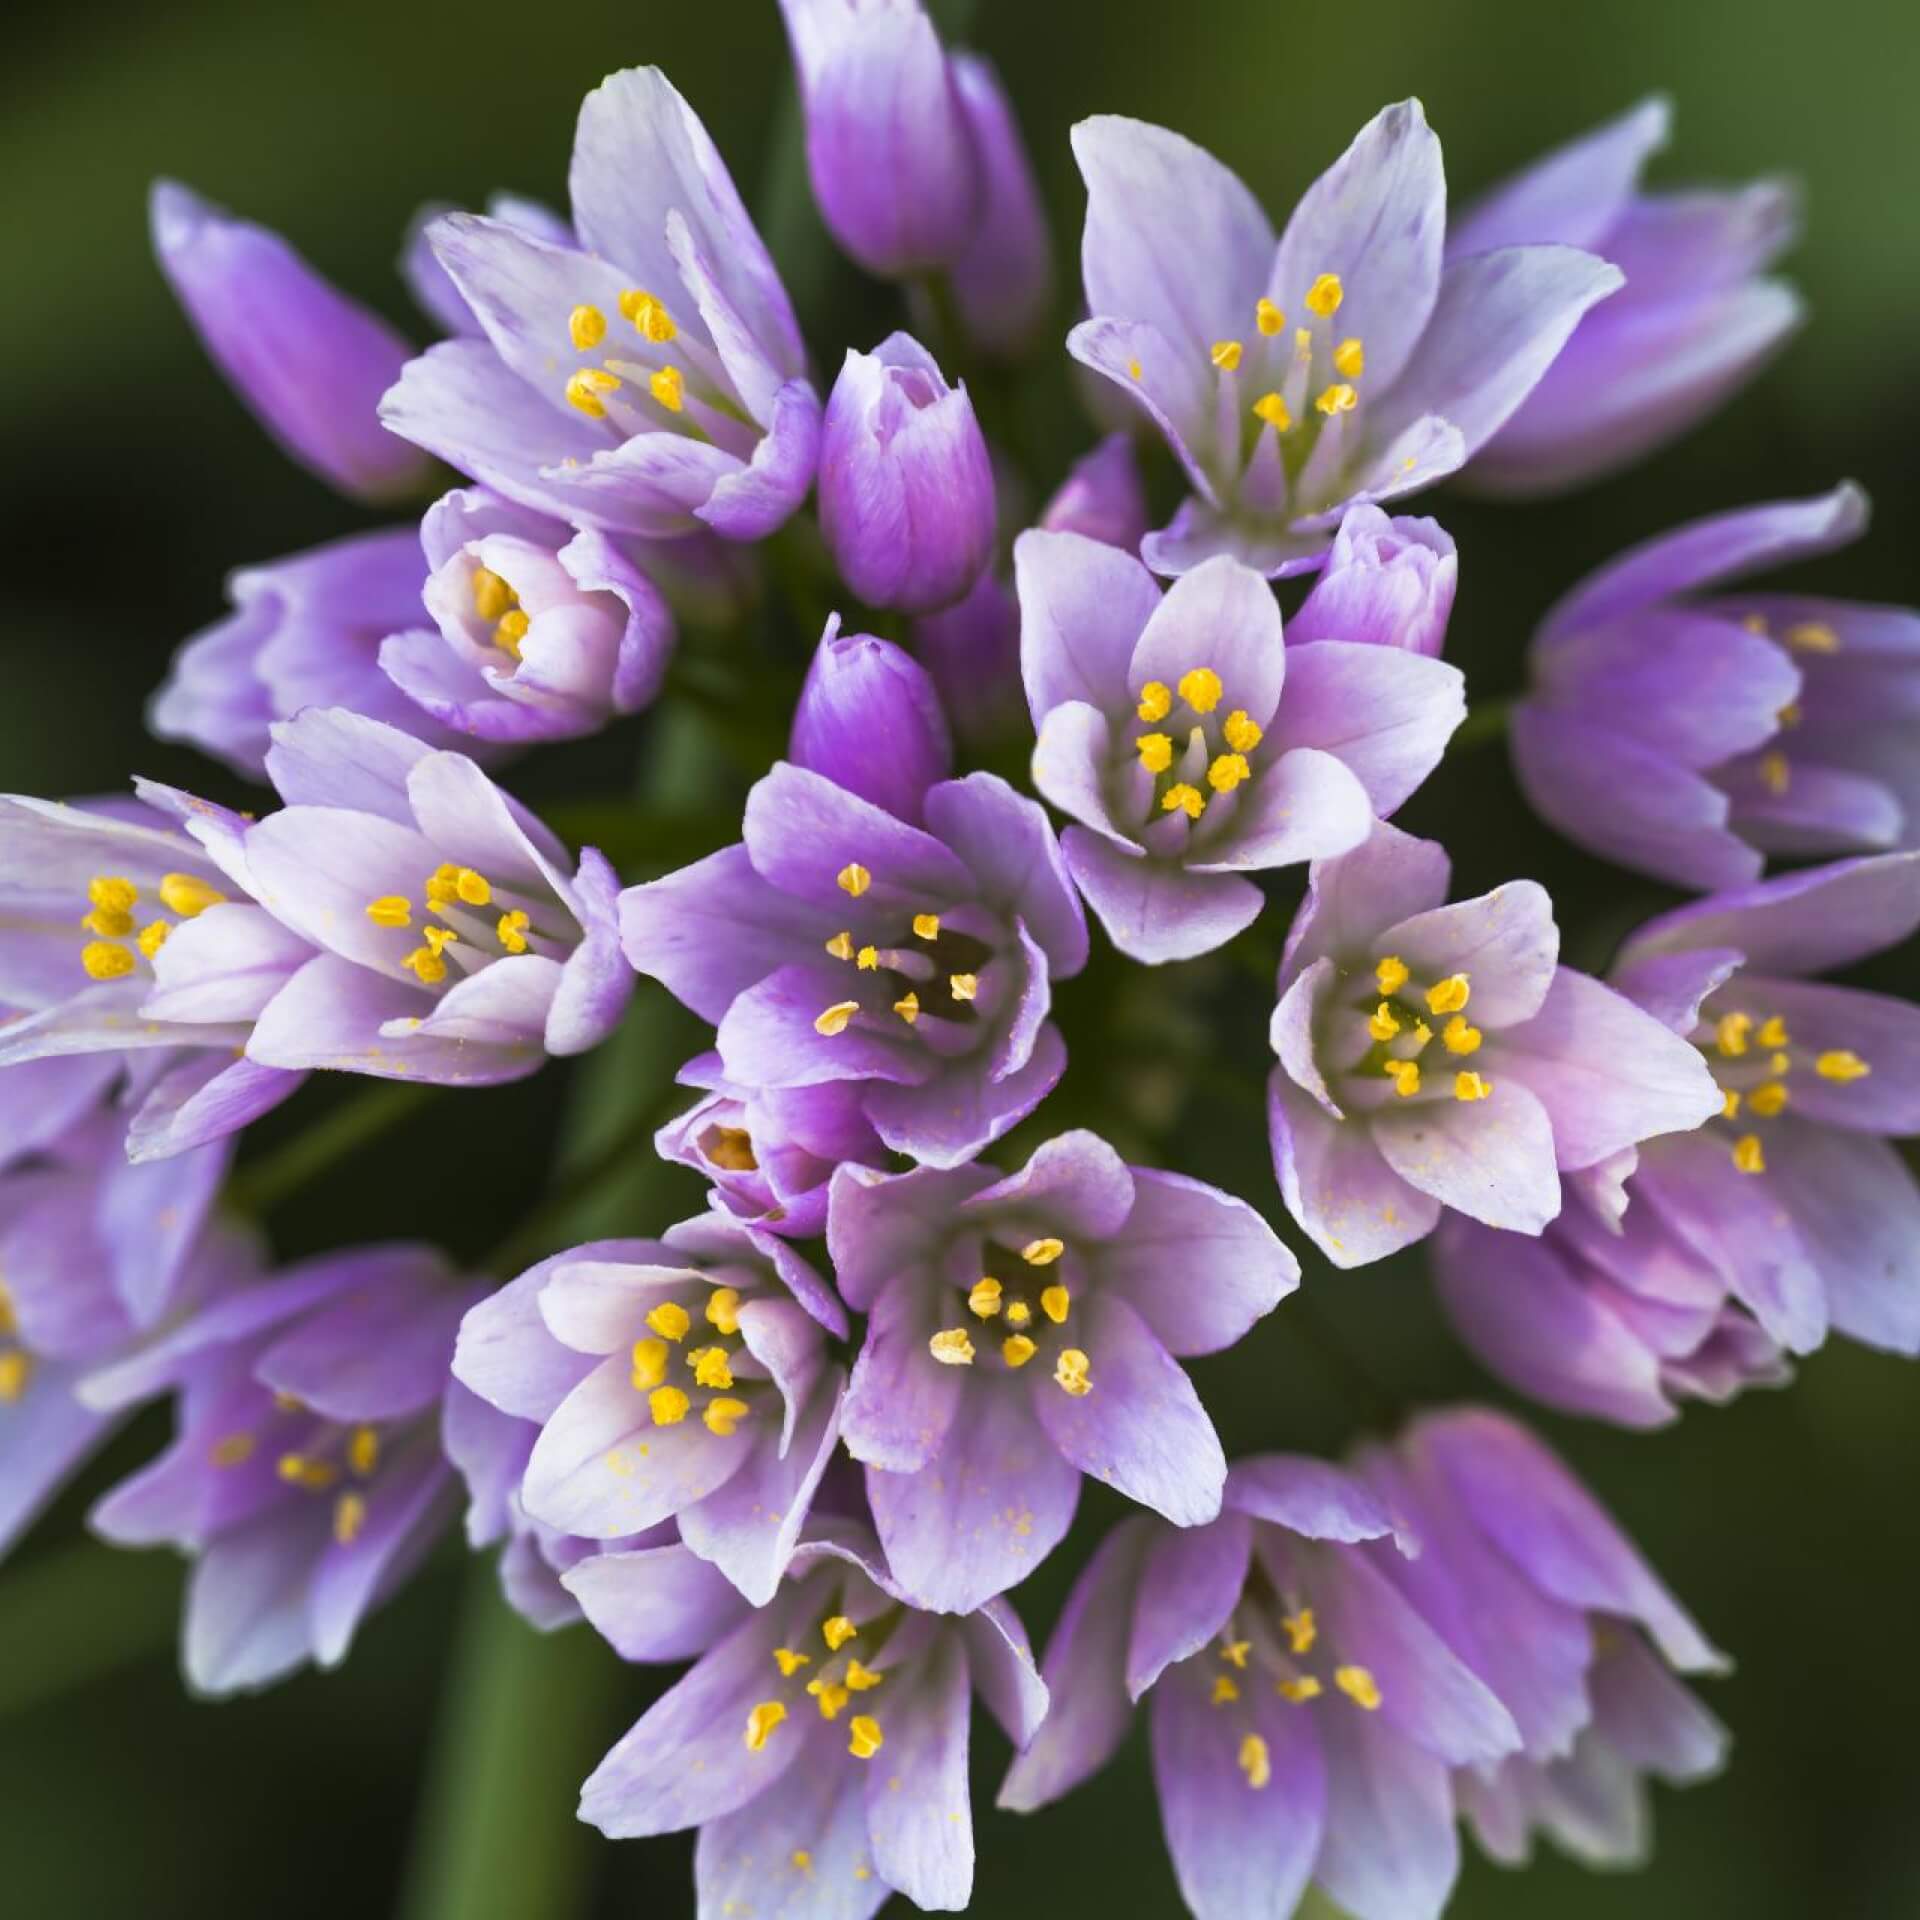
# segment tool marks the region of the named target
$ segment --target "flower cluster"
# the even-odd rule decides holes
[[[583,104],[563,214],[511,196],[416,222],[403,269],[439,339],[419,352],[270,235],[167,183],[151,205],[158,258],[213,360],[293,459],[401,521],[234,574],[231,615],[181,647],[150,720],[271,791],[247,812],[144,780],[127,800],[0,797],[0,1539],[7,1547],[129,1408],[168,1397],[175,1440],[93,1508],[101,1536],[187,1554],[186,1676],[216,1694],[332,1662],[459,1516],[534,1626],[587,1622],[627,1661],[691,1663],[583,1783],[580,1817],[616,1839],[697,1828],[698,1912],[862,1920],[894,1893],[938,1911],[970,1899],[969,1724],[975,1691],[1016,1750],[1000,1804],[1035,1811],[1101,1770],[1145,1701],[1167,1850],[1199,1920],[1288,1915],[1311,1883],[1356,1920],[1428,1920],[1447,1903],[1465,1826],[1494,1860],[1520,1862],[1536,1832],[1599,1864],[1642,1855],[1648,1778],[1683,1784],[1718,1766],[1726,1735],[1680,1680],[1723,1661],[1573,1473],[1508,1413],[1446,1407],[1328,1461],[1273,1449],[1232,1457],[1187,1362],[1256,1340],[1303,1282],[1282,1212],[1321,1282],[1430,1238],[1434,1283],[1465,1344],[1521,1395],[1633,1427],[1786,1375],[1829,1331],[1920,1354],[1920,1196],[1890,1140],[1920,1130],[1920,1010],[1829,976],[1920,930],[1920,614],[1732,583],[1859,536],[1859,489],[1705,518],[1602,567],[1544,620],[1510,729],[1517,777],[1538,812],[1587,849],[1706,896],[1641,925],[1601,978],[1563,964],[1554,901],[1527,877],[1455,901],[1445,849],[1392,825],[1469,714],[1464,675],[1443,657],[1460,559],[1444,527],[1389,505],[1454,473],[1492,495],[1560,489],[1654,449],[1731,393],[1799,320],[1796,295],[1762,275],[1794,226],[1785,189],[1650,195],[1637,182],[1669,113],[1645,104],[1448,219],[1439,142],[1416,101],[1385,108],[1276,228],[1235,174],[1177,132],[1106,116],[1079,125],[1085,313],[1064,344],[1145,419],[1047,476],[1013,460],[1003,383],[1048,344],[1053,244],[1011,103],[985,61],[944,47],[918,0],[784,0],[814,193],[832,238],[904,296],[909,323],[818,382],[778,268],[695,111],[655,69],[615,73]],[[457,1089],[521,1078],[664,1014],[663,990],[708,1030],[677,1111],[632,1091],[659,1158],[705,1178],[705,1211],[508,1249],[468,1274],[424,1242],[344,1248],[276,1270],[263,1234],[215,1207],[245,1129],[322,1072]],[[1183,1166],[1178,1129],[1070,1103],[1068,1034],[1098,1062],[1112,978],[1234,949],[1269,979],[1271,1060],[1217,1063],[1267,1115],[1277,1195],[1237,1196]],[[510,759],[727,693],[787,703],[741,809],[709,767],[693,798],[727,823],[690,864],[568,843],[495,778]],[[1040,1659],[1007,1597],[1066,1540],[1090,1478],[1133,1507],[1091,1550]],[[727,658],[730,630],[772,593],[788,602],[785,660]],[[1170,522],[1150,532],[1149,476],[1185,490]]]

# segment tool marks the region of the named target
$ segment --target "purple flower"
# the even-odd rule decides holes
[[[950,605],[964,596],[991,558],[996,524],[993,472],[966,386],[950,387],[930,354],[912,336],[896,331],[868,355],[850,349],[827,405],[821,444],[820,519],[822,535],[844,581],[868,604],[923,614]]]
[[[283,559],[236,570],[226,581],[231,614],[182,644],[148,710],[149,725],[158,738],[185,741],[254,780],[262,779],[272,724],[311,706],[340,706],[411,730],[432,745],[450,744],[455,735],[436,726],[380,669],[381,642],[386,636],[418,622],[426,573],[416,531],[405,527],[349,536]]]
[[[594,529],[579,532],[478,489],[452,492],[427,512],[420,534],[428,569],[423,600],[439,631],[395,631],[379,649],[379,666],[421,711],[454,732],[512,744],[580,737],[649,704],[659,691],[676,640],[674,619],[664,599],[628,548]]]
[[[1783,1353],[1813,1350],[1831,1327],[1877,1348],[1920,1355],[1920,1191],[1888,1137],[1920,1132],[1915,1063],[1920,1063],[1920,1012],[1904,1001],[1809,979],[1908,938],[1920,924],[1920,853],[1834,864],[1704,900],[1649,923],[1625,943],[1613,980],[1699,1049],[1720,1089],[1724,1110],[1700,1132],[1654,1140],[1536,1248],[1517,1255],[1482,1235],[1458,1234],[1439,1244],[1440,1295],[1469,1343],[1502,1377],[1549,1403],[1639,1426],[1666,1421],[1679,1397],[1728,1398],[1745,1385],[1784,1378]]]
[[[221,1299],[140,1355],[92,1377],[81,1390],[88,1405],[111,1410],[169,1388],[176,1393],[177,1439],[159,1459],[106,1495],[90,1516],[97,1531],[120,1545],[173,1544],[193,1559],[186,1606],[184,1662],[189,1683],[210,1694],[261,1687],[308,1662],[337,1665],[361,1620],[409,1575],[455,1510],[458,1488],[441,1448],[439,1411],[459,1319],[480,1289],[455,1277],[431,1248],[395,1244],[317,1260]]]
[[[795,765],[818,773],[914,826],[923,826],[925,795],[952,772],[952,746],[940,700],[927,672],[892,643],[868,635],[841,636],[839,615],[833,615],[815,654],[795,709],[790,736],[790,757]]]
[[[828,1287],[785,1242],[718,1213],[672,1226],[662,1239],[595,1243],[544,1262],[474,1308],[461,1329],[455,1378],[503,1412],[540,1425],[519,1494],[528,1515],[558,1533],[616,1542],[676,1519],[684,1542],[760,1605],[774,1592],[838,1437],[844,1374],[830,1359],[825,1336],[846,1337],[846,1317]]]
[[[1394,1449],[1369,1448],[1349,1472],[1302,1456],[1266,1455],[1235,1463],[1220,1520],[1185,1535],[1139,1519],[1111,1533],[1071,1595],[1043,1664],[1055,1707],[1002,1786],[1000,1805],[1029,1812],[1061,1796],[1107,1763],[1149,1689],[1154,1768],[1166,1837],[1187,1906],[1202,1920],[1289,1914],[1311,1880],[1355,1920],[1412,1920],[1439,1915],[1459,1869],[1455,1814],[1467,1816],[1491,1854],[1513,1860],[1536,1824],[1584,1857],[1620,1863],[1638,1855],[1644,1821],[1640,1775],[1696,1780],[1717,1765],[1725,1737],[1649,1646],[1687,1672],[1723,1664],[1611,1521],[1538,1443],[1501,1417],[1466,1410],[1419,1421]]]
[[[868,1920],[895,1890],[925,1910],[962,1910],[971,1896],[973,1854],[967,1767],[971,1692],[976,1691],[1017,1747],[1031,1739],[1048,1706],[1019,1622],[1003,1601],[958,1618],[917,1611],[883,1568],[867,1530],[841,1523],[798,1546],[780,1591],[759,1611],[729,1614],[706,1569],[680,1547],[597,1556],[566,1576],[591,1621],[627,1659],[682,1658],[691,1641],[708,1650],[612,1749],[582,1789],[580,1817],[616,1839],[700,1828],[694,1870],[700,1913],[831,1914],[838,1920]]]
[[[1789,284],[1759,276],[1798,236],[1798,198],[1790,184],[1770,179],[1733,191],[1695,189],[1648,194],[1637,188],[1644,162],[1669,138],[1670,107],[1658,96],[1534,164],[1471,207],[1448,236],[1448,262],[1515,244],[1557,243],[1601,253],[1627,276],[1624,291],[1581,320],[1560,357],[1472,463],[1471,484],[1486,493],[1517,495],[1562,489],[1618,468],[1689,430],[1778,352],[1802,319],[1802,302]]]
[[[1089,318],[1068,337],[1074,356],[1130,393],[1165,435],[1194,491],[1169,526],[1148,537],[1143,556],[1158,573],[1178,573],[1227,551],[1273,575],[1313,569],[1348,505],[1412,493],[1460,467],[1502,426],[1544,374],[1587,309],[1623,284],[1619,270],[1572,246],[1508,246],[1442,265],[1446,199],[1439,145],[1416,101],[1384,109],[1299,204],[1279,241],[1242,181],[1198,146],[1164,129],[1108,115],[1079,123],[1072,140],[1090,194],[1082,257]]]
[[[1072,975],[1087,959],[1085,922],[1043,810],[986,772],[927,786],[913,808],[922,828],[862,796],[866,783],[884,779],[892,791],[902,763],[885,730],[900,723],[903,677],[890,671],[873,679],[875,724],[864,741],[857,726],[839,728],[833,774],[780,762],[748,794],[743,842],[620,897],[620,920],[627,959],[716,1027],[720,1069],[734,1086],[774,1091],[846,1083],[862,1085],[864,1113],[888,1147],[934,1165],[957,1165],[1031,1111],[1060,1077],[1066,1051],[1048,1016],[1052,978]]]
[[[1343,640],[1395,647],[1437,658],[1442,652],[1459,573],[1454,541],[1436,521],[1405,516],[1390,517],[1377,507],[1362,503],[1351,508],[1342,519],[1325,566],[1289,624],[1288,639],[1295,647],[1306,641]]]
[[[404,497],[426,483],[430,463],[381,425],[376,407],[412,351],[407,342],[382,320],[335,289],[276,233],[234,218],[177,183],[159,181],[151,189],[150,222],[155,256],[206,348],[229,382],[288,455],[345,493],[371,501]]]
[[[1920,775],[1909,747],[1920,704],[1920,613],[1802,594],[1737,591],[1698,597],[1754,570],[1828,552],[1855,540],[1867,526],[1867,498],[1850,482],[1819,498],[1762,505],[1694,522],[1611,561],[1560,601],[1531,644],[1532,687],[1513,713],[1513,766],[1534,808],[1570,839],[1619,863],[1695,890],[1741,885],[1758,877],[1765,857],[1864,852],[1920,842]]]
[[[446,335],[484,338],[484,329],[437,257],[431,240],[431,229],[437,221],[459,210],[449,204],[436,202],[423,205],[409,222],[398,269],[417,305],[436,322]],[[570,223],[543,203],[511,193],[496,192],[488,197],[485,214],[493,221],[517,228],[535,238],[564,248],[578,245]]]
[[[820,429],[820,401],[806,378],[804,350],[784,288],[703,125],[662,74],[650,67],[612,75],[584,101],[569,180],[576,245],[540,236],[514,221],[455,214],[428,226],[432,249],[485,332],[441,343],[408,364],[381,406],[390,427],[526,508],[611,533],[671,538],[707,527],[729,539],[758,540],[779,526],[802,501],[813,479]]]
[[[889,1176],[847,1165],[833,1177],[827,1235],[843,1297],[869,1319],[842,1421],[848,1450],[867,1466],[868,1496],[893,1575],[918,1604],[963,1613],[1023,1579],[1065,1536],[1085,1472],[1186,1528],[1217,1514],[1227,1467],[1214,1428],[1178,1359],[1228,1348],[1297,1285],[1299,1266],[1255,1211],[1230,1195],[1177,1175],[1128,1166],[1096,1135],[1074,1131],[1041,1145],[1017,1175],[978,1165]]]
[[[1441,847],[1382,825],[1354,852],[1315,865],[1283,957],[1270,1038],[1280,1061],[1269,1083],[1269,1114],[1277,1178],[1290,1213],[1337,1267],[1362,1266],[1426,1236],[1447,1208],[1516,1233],[1537,1234],[1561,1211],[1561,1174],[1588,1170],[1650,1136],[1697,1127],[1721,1110],[1721,1095],[1698,1052],[1646,1011],[1589,976],[1556,964],[1559,940],[1548,895],[1533,881],[1510,882],[1477,899],[1446,905],[1450,863]]]
[[[1074,879],[1118,948],[1148,963],[1191,957],[1223,945],[1257,917],[1265,897],[1247,874],[1342,853],[1364,841],[1377,815],[1392,813],[1433,769],[1466,709],[1460,672],[1407,650],[1333,640],[1283,647],[1280,609],[1262,575],[1221,554],[1163,593],[1146,567],[1129,554],[1078,535],[1033,532],[1016,542],[1024,679],[1037,735],[1032,778],[1042,794],[1081,824],[1065,829],[1062,848]]]
[[[1113,432],[1077,460],[1035,523],[1044,531],[1076,533],[1134,554],[1149,528],[1147,504],[1132,436]]]

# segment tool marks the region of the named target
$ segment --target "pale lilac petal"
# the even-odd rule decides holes
[[[974,1854],[967,1772],[970,1699],[968,1664],[963,1642],[956,1633],[941,1634],[912,1669],[894,1682],[907,1696],[886,1720],[886,1764],[869,1768],[865,1785],[868,1828],[876,1874],[922,1909],[958,1911],[967,1907],[972,1887]]]
[[[1446,1205],[1492,1227],[1535,1234],[1559,1213],[1561,1202],[1551,1121],[1539,1100],[1519,1080],[1502,1074],[1486,1099],[1466,1103],[1447,1096],[1385,1108],[1373,1117],[1372,1133],[1381,1157],[1403,1180]]]
[[[1024,1167],[957,1206],[956,1219],[990,1224],[994,1230],[1024,1234],[1058,1233],[1070,1241],[1113,1241],[1127,1232],[1136,1200],[1135,1176],[1108,1142],[1083,1129],[1052,1137],[1035,1149]]]
[[[765,539],[783,525],[802,504],[814,479],[821,447],[822,407],[815,389],[804,378],[787,381],[774,397],[771,421],[746,465],[719,471],[704,502],[693,506],[695,517],[726,541],[749,542]]]
[[[1241,1598],[1251,1562],[1252,1526],[1242,1514],[1227,1512],[1206,1526],[1156,1531],[1141,1573],[1126,1654],[1127,1690],[1136,1702],[1152,1688],[1167,1668],[1198,1653],[1224,1631]]]
[[[664,1662],[692,1658],[731,1631],[750,1614],[750,1604],[715,1568],[680,1544],[602,1553],[580,1561],[563,1576],[563,1584],[579,1602],[589,1621],[622,1659],[638,1662]]]
[[[1335,857],[1363,844],[1375,822],[1375,805],[1360,777],[1342,758],[1309,746],[1294,745],[1278,751],[1278,760],[1260,767],[1251,783],[1235,793],[1241,803],[1216,840],[1191,844],[1189,870],[1199,873],[1261,870]]]
[[[1312,1540],[1351,1543],[1397,1536],[1402,1526],[1366,1484],[1342,1468],[1308,1455],[1270,1454],[1236,1460],[1230,1474],[1226,1498],[1228,1507]]]
[[[1024,1063],[997,1080],[961,1067],[919,1085],[875,1085],[867,1091],[864,1107],[883,1143],[892,1151],[908,1155],[935,1169],[957,1167],[1031,1114],[1063,1077],[1067,1052],[1058,1028],[1048,1022],[1034,1033],[1031,1053]]]
[[[1062,849],[1070,873],[1114,945],[1131,958],[1150,964],[1194,957],[1223,945],[1253,922],[1264,905],[1264,897],[1255,884],[1233,873],[1192,872],[1180,865],[1148,855],[1132,855],[1081,827],[1068,827],[1062,837]]]
[[[793,719],[790,749],[792,763],[821,774],[914,825],[922,824],[926,790],[951,771],[952,746],[939,698],[926,671],[892,643],[864,635],[838,636],[835,616],[815,653]]]
[[[1332,1711],[1319,1718],[1327,1785],[1326,1833],[1314,1873],[1319,1886],[1355,1920],[1439,1920],[1459,1871],[1459,1851],[1447,1768],[1381,1724],[1377,1713]]]
[[[1109,678],[1094,700],[1111,711],[1117,698],[1131,704],[1149,680],[1175,687],[1189,670],[1202,666],[1213,668],[1223,685],[1222,705],[1244,710],[1257,725],[1267,727],[1280,701],[1289,658],[1283,646],[1280,611],[1272,590],[1261,575],[1229,558],[1217,556],[1178,578],[1146,621],[1121,683]]]
[[[1366,841],[1346,855],[1317,863],[1310,872],[1307,896],[1290,929],[1282,972],[1283,983],[1297,978],[1313,962],[1324,957],[1346,963],[1372,959],[1374,945],[1386,928],[1438,907],[1446,900],[1450,875],[1449,857],[1437,842],[1419,839],[1384,824],[1374,827]]]
[[[1129,553],[1076,532],[1050,532],[1034,529],[1021,534],[1014,544],[1014,568],[1021,613],[1021,665],[1036,729],[1051,710],[1069,701],[1082,701],[1098,709],[1108,708],[1124,685],[1137,640],[1162,603],[1160,589],[1147,569]]]
[[[1549,896],[1537,883],[1521,879],[1473,899],[1436,907],[1389,926],[1378,937],[1385,951],[1401,958],[1417,979],[1432,983],[1462,972],[1470,978],[1473,1020],[1490,1030],[1503,1029],[1536,1016],[1553,982],[1560,939]]]
[[[869,1312],[889,1282],[910,1268],[923,1271],[944,1252],[951,1213],[964,1200],[995,1183],[994,1169],[975,1164],[952,1170],[917,1169],[894,1176],[846,1163],[832,1175],[827,1240],[841,1294],[854,1311]]]
[[[934,1334],[955,1324],[962,1309],[957,1295],[946,1301],[949,1318],[942,1319],[940,1300],[920,1274],[905,1273],[891,1281],[872,1302],[864,1345],[855,1362],[842,1419],[846,1443],[853,1458],[901,1477],[928,1471],[959,1414],[967,1383],[966,1369],[935,1363],[927,1345]]]

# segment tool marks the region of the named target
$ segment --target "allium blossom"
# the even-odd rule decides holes
[[[419,533],[427,570],[422,597],[438,631],[417,626],[420,597],[379,649],[379,667],[424,715],[452,732],[513,744],[579,737],[648,705],[660,690],[677,636],[672,612],[629,548],[595,530],[578,531],[476,488],[450,493],[428,511]]]
[[[1616,862],[1692,889],[1735,887],[1758,878],[1766,857],[1868,852],[1920,842],[1920,782],[1910,744],[1920,703],[1920,612],[1811,595],[1730,588],[1749,572],[1833,551],[1857,539],[1867,526],[1867,498],[1846,483],[1825,496],[1748,508],[1694,522],[1617,557],[1569,593],[1548,616],[1531,644],[1532,687],[1513,712],[1513,766],[1532,806],[1568,838]]]
[[[1079,823],[1064,830],[1062,850],[1074,879],[1120,951],[1148,963],[1190,957],[1222,945],[1255,919],[1265,898],[1248,873],[1343,853],[1364,841],[1377,815],[1393,812],[1433,769],[1466,709],[1459,670],[1407,650],[1334,640],[1285,647],[1279,608],[1264,577],[1224,554],[1204,563],[1165,593],[1137,558],[1082,536],[1031,531],[1016,543],[1024,679],[1037,734],[1032,776],[1040,792]]]
[[[982,1165],[890,1175],[844,1166],[833,1179],[827,1235],[842,1295],[869,1320],[842,1421],[848,1450],[867,1466],[868,1497],[893,1576],[919,1604],[963,1612],[1021,1580],[1059,1543],[1071,1521],[1083,1473],[1103,1480],[1182,1527],[1203,1523],[1217,1514],[1227,1466],[1211,1422],[1178,1359],[1229,1348],[1298,1284],[1298,1265],[1256,1212],[1234,1197],[1182,1176],[1126,1165],[1102,1139],[1079,1131],[1049,1140],[1012,1176]]]
[[[1442,653],[1459,573],[1455,542],[1435,520],[1389,515],[1375,506],[1363,504],[1352,507],[1343,517],[1325,565],[1288,625],[1287,639],[1293,647],[1309,641],[1340,640],[1395,647],[1436,658]]]
[[[772,1595],[837,1440],[844,1375],[827,1353],[826,1334],[845,1337],[846,1318],[832,1292],[783,1240],[716,1213],[670,1227],[662,1239],[592,1243],[540,1264],[469,1313],[453,1363],[456,1379],[505,1413],[540,1424],[519,1495],[529,1516],[558,1533],[615,1542],[676,1519],[684,1542],[759,1604]]]
[[[616,1839],[700,1828],[694,1864],[699,1910],[868,1920],[896,1890],[924,1910],[964,1910],[972,1890],[973,1848],[967,1772],[971,1694],[976,1691],[1017,1748],[1032,1738],[1048,1706],[1018,1619],[1001,1600],[958,1618],[917,1611],[888,1574],[866,1529],[837,1522],[796,1548],[783,1585],[767,1606],[739,1618],[702,1564],[679,1547],[599,1555],[565,1577],[594,1625],[629,1660],[677,1659],[697,1636],[708,1650],[609,1752],[582,1789],[580,1817]]]
[[[486,335],[446,340],[409,364],[381,405],[386,425],[524,507],[602,531],[665,538],[709,528],[730,539],[760,540],[797,509],[813,481],[822,415],[790,304],[773,265],[704,126],[663,75],[651,67],[614,74],[584,101],[569,176],[576,246],[542,237],[513,222],[461,214],[431,222],[427,234],[437,257]]]
[[[1510,883],[1476,899],[1446,905],[1450,864],[1442,848],[1381,825],[1355,852],[1315,865],[1282,962],[1270,1038],[1280,1061],[1269,1082],[1269,1113],[1277,1178],[1290,1213],[1337,1267],[1362,1266],[1426,1236],[1446,1208],[1515,1232],[1537,1234],[1561,1211],[1563,1174],[1589,1169],[1651,1136],[1696,1127],[1721,1110],[1721,1093],[1697,1051],[1626,997],[1557,961],[1559,938],[1546,892],[1530,880]]]
[[[459,1318],[481,1289],[454,1276],[431,1248],[393,1244],[317,1260],[222,1298],[146,1351],[90,1378],[81,1391],[88,1404],[110,1411],[169,1389],[176,1395],[176,1440],[167,1452],[102,1498],[90,1517],[96,1530],[118,1545],[173,1544],[192,1558],[182,1649],[187,1678],[200,1691],[224,1693],[264,1686],[311,1660],[330,1667],[344,1658],[359,1622],[409,1575],[455,1510],[458,1489],[440,1443],[440,1409]]]
[[[1883,1350],[1920,1355],[1920,1190],[1888,1137],[1920,1133],[1920,1101],[1907,1063],[1920,1057],[1920,1013],[1905,1001],[1809,978],[1856,962],[1920,929],[1920,853],[1832,864],[1701,901],[1649,923],[1627,940],[1611,977],[1697,1047],[1720,1089],[1724,1107],[1703,1130],[1650,1141],[1535,1248],[1451,1225],[1437,1247],[1440,1294],[1469,1345],[1518,1388],[1550,1403],[1640,1426],[1669,1420],[1679,1397],[1727,1398],[1747,1385],[1784,1379],[1784,1354],[1811,1351],[1832,1328]]]
[[[1514,244],[1559,243],[1600,254],[1625,273],[1625,288],[1582,319],[1561,354],[1507,422],[1475,456],[1467,483],[1485,493],[1520,495],[1563,489],[1618,468],[1691,429],[1782,348],[1803,317],[1802,301],[1788,283],[1760,276],[1798,236],[1798,198],[1789,182],[1765,180],[1734,190],[1642,191],[1637,182],[1647,159],[1668,142],[1671,118],[1669,102],[1656,97],[1540,160],[1469,207],[1447,235],[1448,263]]]
[[[1311,570],[1325,553],[1347,505],[1408,495],[1463,466],[1509,418],[1548,369],[1587,309],[1623,284],[1619,270],[1574,246],[1508,246],[1442,264],[1446,213],[1440,146],[1416,100],[1384,109],[1298,205],[1277,244],[1265,214],[1236,174],[1180,134],[1109,115],[1079,123],[1072,137],[1089,196],[1082,265],[1090,317],[1069,336],[1075,357],[1131,394],[1166,438],[1194,492],[1166,528],[1148,536],[1142,555],[1157,573],[1179,573],[1225,551],[1274,576]]]

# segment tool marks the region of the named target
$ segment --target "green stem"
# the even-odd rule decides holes
[[[419,1824],[397,1912],[401,1920],[560,1920],[588,1910],[601,1842],[574,1817],[577,1787],[617,1732],[617,1690],[607,1684],[612,1659],[596,1637],[580,1629],[542,1637],[509,1610],[499,1592],[491,1556],[470,1569],[428,1770]]]
[[[173,1644],[179,1607],[179,1567],[168,1556],[126,1554],[87,1541],[12,1568],[0,1590],[0,1645],[14,1651],[0,1666],[0,1718],[39,1705],[162,1652]]]
[[[1466,718],[1455,732],[1449,744],[1450,752],[1470,751],[1503,740],[1507,734],[1512,713],[1517,703],[1517,696],[1508,695],[1480,699],[1473,703]]]
[[[367,1145],[436,1098],[445,1089],[412,1082],[381,1082],[347,1100],[276,1150],[234,1175],[225,1198],[238,1210],[257,1217],[268,1214],[332,1166]]]

